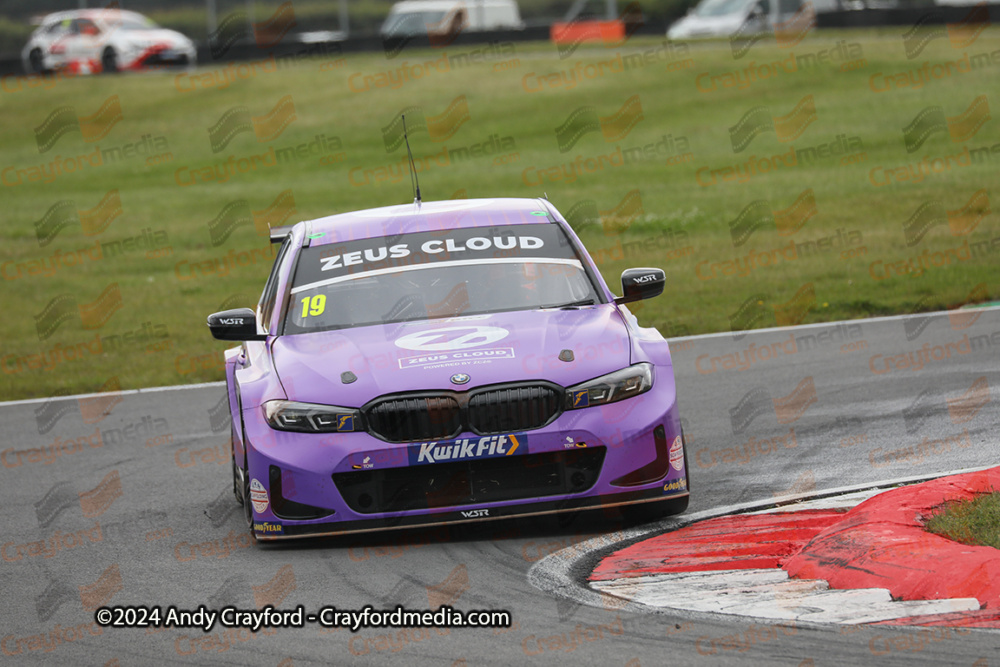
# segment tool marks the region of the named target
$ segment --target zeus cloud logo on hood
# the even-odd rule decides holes
[[[459,350],[490,344],[506,338],[509,333],[506,329],[493,326],[456,326],[411,333],[395,341],[396,346],[404,349],[427,352]]]

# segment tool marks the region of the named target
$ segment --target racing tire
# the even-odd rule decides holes
[[[248,468],[247,468],[244,475],[243,484],[243,496],[244,500],[243,504],[244,512],[244,517],[247,523],[248,530],[253,534],[253,509],[252,504],[250,501],[250,477]]]
[[[119,72],[118,68],[117,55],[113,48],[109,47],[104,50],[101,57],[102,72],[109,74]]]
[[[233,491],[233,493],[239,506],[243,506],[245,502],[241,487],[239,474],[234,455],[232,458]]]
[[[45,74],[47,71],[44,65],[44,57],[40,48],[34,48],[29,54],[28,58],[29,74]]]
[[[237,442],[237,431],[236,424],[232,423],[231,414],[231,399],[228,398],[228,390],[227,392],[227,402],[230,412],[231,429],[230,438],[230,445],[232,465],[233,483],[233,492],[238,504],[242,506],[246,498],[242,495],[242,491],[236,458],[235,443]],[[243,424],[241,415],[240,422],[240,435],[242,435],[242,430]]]

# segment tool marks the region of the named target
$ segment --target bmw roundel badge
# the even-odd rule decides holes
[[[458,373],[451,376],[451,382],[455,384],[465,384],[469,382],[471,378],[468,374]]]

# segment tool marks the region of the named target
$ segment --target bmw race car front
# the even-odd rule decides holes
[[[321,226],[295,228],[279,254],[273,310],[283,318],[226,357],[234,426],[234,471],[252,529],[259,539],[281,539],[641,504],[667,515],[683,511],[688,499],[688,478],[669,346],[657,331],[640,327],[623,302],[658,294],[664,288],[662,271],[636,268],[623,275],[624,298],[611,294],[571,228],[546,204],[544,221],[504,211],[501,224],[483,222],[408,233],[311,246],[303,239],[322,237]]]

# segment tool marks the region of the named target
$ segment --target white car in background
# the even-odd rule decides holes
[[[798,31],[814,25],[815,13],[835,11],[847,0],[701,0],[686,16],[675,22],[668,28],[667,37],[672,40],[728,37],[737,36],[748,37],[783,30]],[[856,0],[871,4],[874,0]],[[811,11],[807,16],[803,11]]]
[[[403,0],[394,4],[380,30],[383,38],[402,37],[412,37],[421,35],[454,37],[462,31],[522,30],[525,24],[521,19],[516,0]]]
[[[196,62],[196,48],[191,40],[179,32],[162,28],[143,15],[130,11],[107,9],[93,9],[59,12],[47,15],[32,35],[22,51],[22,61],[27,72],[37,74],[60,70],[81,74],[133,70],[171,65],[176,66],[190,66]]]

